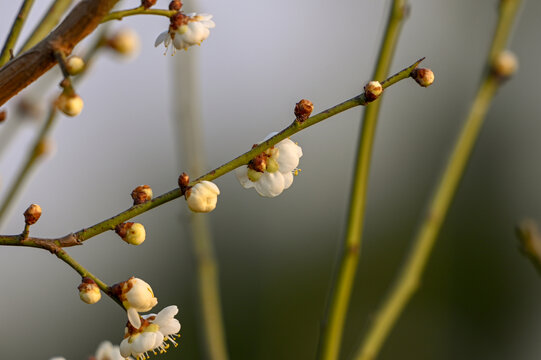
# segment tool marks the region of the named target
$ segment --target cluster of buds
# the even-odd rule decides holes
[[[133,245],[139,245],[144,242],[146,237],[146,233],[145,229],[143,225],[139,223],[129,222],[119,224],[115,228],[115,232],[127,243]]]
[[[297,121],[301,123],[308,119],[312,112],[314,107],[312,102],[308,100],[304,99],[301,99],[296,105],[294,111],[295,116]]]

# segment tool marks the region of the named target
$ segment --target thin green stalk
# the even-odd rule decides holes
[[[24,52],[36,44],[48,35],[51,30],[56,26],[62,17],[73,1],[74,0],[55,0],[51,5],[38,25],[33,32],[26,41],[23,46],[19,53],[23,53]]]
[[[67,264],[73,269],[81,275],[81,277],[87,277],[93,280],[103,292],[107,295],[119,305],[123,309],[125,309],[121,301],[117,297],[112,294],[109,286],[97,277],[90,272],[80,264],[71,257],[66,251],[62,249],[58,249],[55,253],[56,256]]]
[[[0,208],[0,223],[5,220],[6,213],[15,197],[21,188],[27,175],[40,157],[44,155],[43,148],[45,139],[55,122],[57,112],[55,107],[52,106],[48,116],[38,135],[35,140],[30,152],[29,153],[24,164],[20,170],[10,188],[8,189],[7,194]]]
[[[228,360],[225,328],[222,314],[219,278],[219,268],[214,249],[209,216],[190,212],[190,226],[197,277],[197,303],[199,304],[201,337],[206,359],[217,360]],[[191,52],[175,60],[175,78],[173,82],[175,98],[175,114],[174,118],[177,124],[180,160],[182,167],[192,174],[202,173],[205,167],[204,142],[201,127],[202,118],[200,108],[200,89],[197,52]]]
[[[253,158],[272,146],[296,133],[344,111],[357,106],[368,104],[364,94],[362,94],[336,105],[320,113],[309,118],[302,123],[295,120],[292,124],[274,136],[243,154],[221,166],[190,182],[189,187],[204,180],[211,181],[227,173],[232,171],[238,167],[246,164]],[[108,219],[74,233],[75,238],[80,241],[84,241],[109,230],[114,230],[115,226],[145,212],[177,198],[183,195],[180,189],[176,188],[153,199],[144,203],[134,206]],[[409,77],[411,73],[419,64],[424,59],[421,59],[391,77],[381,84],[384,89],[385,89],[396,83]]]
[[[324,322],[321,347],[319,358],[323,360],[331,360],[338,359],[340,350],[345,319],[355,278],[361,248],[370,165],[377,121],[381,101],[376,101],[365,109],[358,148],[356,165],[349,208],[349,214],[347,228],[339,271],[333,280],[330,306],[327,312],[327,318]],[[383,39],[373,79],[380,80],[387,76],[407,9],[406,0],[394,0],[391,9],[385,35]]]
[[[102,23],[113,20],[121,20],[125,17],[137,15],[155,15],[164,16],[169,18],[179,11],[174,10],[158,9],[154,9],[152,8],[146,9],[142,6],[135,8],[131,9],[112,12],[103,18]]]
[[[22,5],[16,18],[14,21],[10,32],[0,55],[0,67],[9,61],[10,57],[12,53],[20,33],[25,22],[28,14],[35,0],[25,0]]]
[[[419,287],[421,277],[451,203],[463,174],[495,92],[499,87],[501,80],[492,71],[487,70],[477,93],[471,109],[464,126],[455,145],[451,156],[414,242],[413,248],[390,293],[375,316],[373,323],[355,356],[356,360],[371,360],[375,359],[384,341],[404,308],[412,296]],[[519,6],[519,0],[503,0],[500,7],[500,16],[491,49],[487,61],[487,67],[489,70],[495,56],[503,51],[509,35],[512,23]]]

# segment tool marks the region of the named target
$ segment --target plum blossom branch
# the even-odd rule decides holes
[[[95,29],[104,17],[119,0],[82,0],[75,6],[60,25],[39,43],[0,68],[0,106],[7,102],[14,95],[36,80],[57,63],[53,55],[55,51],[62,51],[65,55],[69,55],[74,47],[78,43]]]

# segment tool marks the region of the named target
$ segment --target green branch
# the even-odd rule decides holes
[[[155,15],[164,16],[169,18],[179,12],[175,10],[155,9],[151,9],[153,8],[146,9],[142,6],[136,8],[132,9],[118,11],[112,12],[104,17],[102,23],[113,20],[121,20],[125,17],[137,15]]]
[[[373,360],[377,355],[383,343],[409,300],[419,287],[422,274],[455,194],[477,139],[485,117],[493,97],[502,80],[492,71],[487,71],[482,81],[466,121],[454,148],[422,224],[414,241],[413,248],[390,293],[376,314],[374,321],[364,341],[358,350],[355,359],[360,360]],[[503,51],[508,38],[512,23],[519,6],[519,0],[502,0],[500,8],[500,16],[490,52],[487,61],[487,69],[491,67],[496,56]]]
[[[73,1],[74,0],[55,0],[51,5],[38,25],[33,32],[26,41],[23,46],[20,52],[21,53],[29,49],[35,45],[49,34],[49,33],[58,23]]]
[[[0,55],[0,67],[5,64],[9,60],[11,55],[13,54],[13,50],[20,33],[25,22],[28,14],[35,0],[25,0],[22,5],[16,18],[14,21],[10,32]]]
[[[225,164],[190,182],[189,187],[204,180],[211,181],[247,163],[256,156],[272,146],[296,133],[344,111],[357,106],[366,105],[368,101],[363,93],[328,109],[320,113],[309,118],[302,123],[295,120],[292,124],[274,136],[243,154]],[[115,226],[132,218],[152,209],[177,198],[183,195],[180,189],[176,188],[147,202],[132,207],[119,214],[85,229],[80,230],[73,235],[80,241],[84,241],[109,230],[114,230]],[[409,77],[411,73],[419,64],[423,59],[418,60],[418,61],[389,78],[390,80],[381,84],[384,89],[400,81]]]
[[[349,305],[350,297],[354,282],[361,248],[369,173],[376,127],[381,101],[376,101],[365,109],[357,152],[356,168],[352,185],[347,231],[344,240],[339,271],[334,278],[331,287],[330,302],[323,325],[323,333],[320,341],[321,347],[319,354],[319,359],[332,360],[337,359],[339,355],[344,324]],[[394,0],[390,13],[385,35],[382,41],[382,45],[373,79],[379,80],[387,76],[407,9],[406,0]],[[392,84],[397,80],[392,77],[381,85]]]
[[[57,112],[55,107],[51,105],[51,109],[47,118],[40,132],[36,138],[32,147],[28,154],[26,159],[15,179],[6,193],[6,197],[0,207],[0,223],[4,221],[7,211],[15,197],[20,190],[26,178],[30,171],[36,163],[44,154],[45,139],[55,122]]]

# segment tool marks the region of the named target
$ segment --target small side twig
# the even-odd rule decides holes
[[[13,56],[13,49],[18,39],[19,35],[26,20],[29,12],[35,0],[25,0],[21,6],[17,16],[14,21],[10,32],[7,38],[1,53],[0,56],[0,67],[10,60]]]

